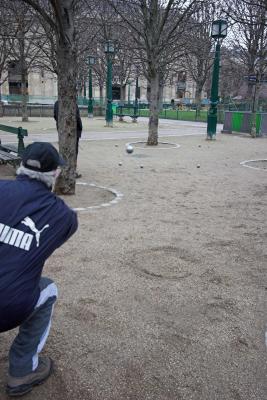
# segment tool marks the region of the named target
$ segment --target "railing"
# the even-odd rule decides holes
[[[177,120],[191,121],[198,122],[207,122],[207,118],[208,112],[207,110],[201,110],[197,112],[196,110],[183,110],[163,109],[159,114],[159,118]],[[218,116],[217,122],[219,123],[223,123],[224,119],[224,111],[222,110],[218,110],[217,118]],[[139,109],[139,116],[148,117],[149,115],[149,110],[143,109]]]
[[[29,117],[49,117],[53,118],[54,112],[54,104],[27,104],[27,113]],[[12,102],[14,103],[3,104],[0,110],[0,117],[5,116],[18,116],[18,117],[22,115],[22,108],[20,102]],[[99,106],[95,106],[94,111],[94,116],[99,116],[103,115],[103,107]],[[83,117],[88,116],[88,111],[87,106],[79,106],[81,116]]]
[[[162,109],[159,115],[160,118],[169,119],[191,121],[196,121],[207,122],[207,105],[197,112],[194,104],[186,104],[177,106],[167,102],[162,103]],[[52,107],[58,97],[28,96],[28,110],[29,116],[38,116],[43,117],[48,116],[52,116]],[[4,100],[4,104],[3,115],[21,115],[21,95],[2,95],[2,100]],[[101,115],[105,106],[105,102],[103,98],[94,98],[93,102],[95,109],[95,115]],[[149,103],[140,101],[138,105],[138,116],[149,117]],[[115,112],[117,106],[122,105],[125,107],[129,107],[129,113],[135,105],[134,101],[127,102],[127,101],[122,102],[118,100],[113,100],[114,112]],[[86,109],[88,105],[88,99],[80,96],[77,100],[83,115],[87,113]],[[218,107],[218,122],[223,124],[224,118],[224,105],[220,104]],[[7,106],[4,105],[8,102]]]

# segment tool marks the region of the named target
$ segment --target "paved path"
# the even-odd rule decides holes
[[[114,121],[114,128],[108,128],[104,126],[105,122],[103,118],[98,117],[91,120],[83,118],[83,123],[84,127],[82,135],[82,140],[86,141],[91,140],[105,140],[128,139],[146,139],[148,134],[148,130],[147,126],[148,122],[148,118],[140,118],[138,123],[134,124],[129,120],[123,123],[121,123]],[[27,142],[36,141],[42,141],[57,142],[57,133],[54,120],[51,118],[33,118],[27,123],[22,123],[18,117],[5,117],[1,119],[1,123],[12,126],[22,126],[28,130],[29,134],[25,141]],[[160,119],[159,126],[159,137],[173,136],[204,135],[206,134],[206,123],[198,122],[168,120]],[[16,141],[13,134],[3,133],[5,140],[11,143]],[[222,125],[218,125],[218,132],[222,129]]]

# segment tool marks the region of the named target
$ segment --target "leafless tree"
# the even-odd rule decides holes
[[[4,83],[8,78],[8,73],[7,75],[8,67],[8,62],[12,53],[17,32],[12,23],[13,17],[10,12],[10,11],[7,7],[7,2],[3,0],[0,7],[0,103],[1,101],[1,88]],[[2,113],[0,113],[0,116],[2,116]]]
[[[75,146],[76,148],[76,92],[77,68],[76,59],[77,49],[75,45],[75,9],[79,6],[77,0],[22,0],[35,10],[44,23],[48,25],[55,35],[56,55],[56,65],[58,76],[58,91],[59,113],[58,120],[59,142],[59,149],[64,158],[69,162],[63,170],[56,189],[58,193],[71,194],[75,194],[75,185],[76,155]]]
[[[116,11],[121,18],[127,25],[130,32],[135,43],[139,59],[143,66],[143,70],[144,74],[147,78],[150,88],[150,107],[149,128],[147,145],[158,145],[158,124],[160,104],[160,90],[166,71],[167,66],[180,57],[180,50],[179,45],[184,32],[186,23],[191,17],[195,9],[202,1],[192,0],[149,0],[151,1],[139,0],[132,1],[126,0],[106,0],[111,7]]]
[[[215,19],[215,14],[216,10],[214,1],[208,1],[200,4],[200,5],[193,14],[191,20],[188,21],[187,28],[185,35],[187,39],[186,44],[186,48],[184,60],[185,69],[192,78],[196,85],[195,104],[196,102],[196,113],[198,116],[201,106],[201,97],[202,91],[210,72],[213,62],[213,54],[212,50],[213,46],[213,41],[210,34],[212,21]]]
[[[238,49],[238,54],[246,67],[248,76],[252,75],[256,75],[256,83],[248,82],[247,99],[251,101],[253,114],[252,119],[252,136],[256,136],[256,113],[258,106],[260,87],[262,79],[267,70],[267,4],[266,0],[249,1],[245,0],[232,0],[231,2],[226,4],[224,10],[229,17],[234,21],[235,45],[236,49]]]
[[[10,55],[19,67],[19,71],[21,78],[21,91],[22,99],[21,103],[22,107],[22,121],[28,121],[28,117],[27,104],[28,96],[27,79],[29,70],[34,68],[38,63],[38,57],[40,54],[40,49],[43,48],[47,40],[46,36],[41,32],[39,21],[35,13],[34,14],[27,4],[15,0],[8,3],[7,8],[11,14],[13,19],[12,24],[15,34],[13,41],[14,44]]]
[[[221,56],[220,86],[220,97],[224,100],[229,102],[233,98],[239,95],[244,81],[244,76],[246,73],[246,69],[241,59],[236,56],[236,49],[234,48],[222,47]]]

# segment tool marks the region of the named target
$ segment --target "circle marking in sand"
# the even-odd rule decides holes
[[[266,161],[267,163],[267,159],[256,159],[254,160],[247,160],[240,162],[240,166],[241,165],[248,168],[259,170],[265,170],[262,168],[256,167],[249,165],[245,165],[250,162]]]
[[[158,144],[161,144],[170,145],[170,147],[166,147],[150,146],[146,146],[145,148],[136,146],[139,149],[143,150],[151,147],[152,148],[156,148],[160,150],[165,150],[177,148],[181,147],[181,145],[176,143],[168,142],[158,142]],[[130,145],[130,146],[134,146],[136,144],[146,144],[146,142],[144,141],[134,141],[136,142],[131,142],[126,144],[126,147]]]
[[[100,189],[106,190],[112,193],[115,197],[114,199],[107,203],[103,203],[99,205],[94,206],[82,207],[73,208],[74,211],[84,211],[102,208],[103,207],[108,207],[112,205],[116,204],[122,199],[123,195],[123,194],[116,190],[112,188],[109,188],[102,186],[97,185],[93,183],[82,182],[78,182],[75,184],[80,185],[94,187]]]

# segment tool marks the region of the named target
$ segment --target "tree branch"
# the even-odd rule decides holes
[[[57,31],[57,27],[55,23],[49,15],[40,7],[38,3],[37,3],[33,0],[21,0],[23,1],[27,4],[29,5],[37,11],[47,23],[51,26],[54,31]]]

